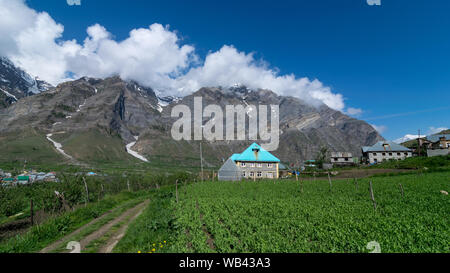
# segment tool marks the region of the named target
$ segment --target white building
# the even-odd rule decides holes
[[[368,163],[373,164],[389,160],[402,160],[409,157],[412,157],[412,150],[409,149],[401,145],[391,142],[385,141],[381,141],[372,146],[368,146],[362,147],[363,156],[363,160]]]
[[[335,165],[353,165],[354,163],[352,153],[346,152],[331,152],[331,157],[330,159],[332,164]]]

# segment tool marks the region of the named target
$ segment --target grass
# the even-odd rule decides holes
[[[174,187],[165,187],[152,194],[150,198],[151,201],[149,205],[137,219],[132,223],[129,226],[126,234],[114,249],[114,253],[124,253],[151,252],[154,247],[156,252],[167,252],[168,248],[166,247],[160,247],[160,245],[171,244],[169,243],[175,239],[174,233],[176,230],[173,207],[174,197]]]
[[[379,163],[379,164],[373,165],[369,168],[374,168],[397,169],[421,169],[425,168],[432,169],[440,169],[444,168],[446,169],[450,169],[450,155],[445,156],[427,157],[414,157],[408,158],[404,160],[392,160]]]
[[[111,196],[107,196],[102,200],[98,202],[89,204],[87,207],[83,207],[71,212],[64,213],[63,215],[53,218],[40,225],[32,227],[28,232],[10,239],[0,244],[0,253],[29,253],[38,251],[42,249],[46,246],[72,232],[111,209],[116,207],[126,202],[149,193],[145,191],[135,193],[125,192]]]
[[[85,237],[91,234],[114,219],[118,217],[127,210],[135,206],[144,200],[146,196],[139,197],[128,201],[116,208],[109,214],[104,218],[88,227],[82,231],[78,234],[69,238],[64,242],[56,249],[51,252],[62,252],[66,249],[66,245],[71,241],[81,241]]]
[[[28,162],[46,162],[52,164],[57,164],[64,161],[63,157],[57,153],[52,144],[46,139],[45,135],[34,130],[30,129],[19,133],[13,133],[0,137],[0,150],[2,155],[0,158],[0,162],[6,165],[17,165],[23,167],[25,160]]]
[[[375,177],[357,180],[357,185],[350,179],[333,181],[331,189],[328,180],[302,181],[303,192],[298,181],[286,180],[275,184],[271,181],[220,182],[208,182],[192,184],[181,188],[178,205],[174,200],[173,189],[153,197],[152,204],[145,211],[130,227],[126,235],[116,247],[115,252],[151,252],[155,245],[167,241],[162,248],[156,248],[158,252],[236,252],[241,253],[284,252],[352,252],[359,253],[370,252],[366,247],[371,240],[380,243],[382,253],[407,253],[450,252],[450,228],[450,198],[439,191],[449,191],[449,183],[450,172],[440,172],[420,173],[387,177]],[[369,181],[373,181],[373,187],[377,208],[375,212],[369,193]],[[402,196],[399,184],[403,186],[405,196]]]

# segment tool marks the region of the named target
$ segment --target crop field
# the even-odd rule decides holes
[[[367,178],[355,181],[351,179],[332,181],[331,188],[328,180],[307,181],[283,180],[279,181],[212,182],[197,183],[179,187],[179,202],[175,202],[176,195],[172,194],[169,202],[167,194],[160,201],[154,202],[130,228],[126,236],[118,245],[117,252],[228,252],[251,253],[255,252],[276,253],[345,252],[368,253],[367,244],[372,241],[378,242],[382,252],[450,252],[450,197],[440,192],[450,190],[450,172],[429,173]],[[376,206],[376,211],[370,196],[369,181],[373,181],[373,189]]]

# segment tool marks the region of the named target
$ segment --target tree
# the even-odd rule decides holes
[[[328,148],[324,146],[322,146],[318,153],[316,157],[316,166],[321,169],[323,168],[323,164],[325,163],[327,156]]]

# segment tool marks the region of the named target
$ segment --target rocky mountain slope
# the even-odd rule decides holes
[[[325,145],[332,151],[349,151],[359,156],[361,146],[371,145],[383,138],[367,123],[347,116],[324,105],[316,108],[296,98],[279,96],[268,90],[250,90],[244,87],[222,88],[203,88],[193,94],[180,99],[174,98],[158,98],[152,88],[145,88],[133,82],[126,82],[117,77],[103,79],[84,78],[62,84],[46,92],[22,99],[5,109],[0,109],[0,137],[21,135],[24,130],[32,129],[43,137],[51,135],[52,141],[60,143],[65,152],[76,160],[82,161],[134,159],[127,150],[125,145],[136,142],[131,148],[137,153],[146,157],[152,163],[164,161],[176,164],[198,165],[199,141],[174,141],[171,136],[172,123],[177,119],[171,118],[171,109],[178,104],[188,105],[192,109],[194,97],[202,96],[204,106],[215,103],[225,109],[225,105],[263,105],[278,104],[280,111],[280,146],[273,153],[284,162],[295,163],[314,158],[320,148]],[[252,141],[203,141],[203,148],[206,166],[217,166],[233,153],[241,152]]]
[[[8,58],[4,57],[0,57],[0,108],[4,108],[14,103],[21,98],[32,95],[37,94],[52,88],[50,84],[37,78],[34,78],[27,73],[21,69],[15,66]]]

